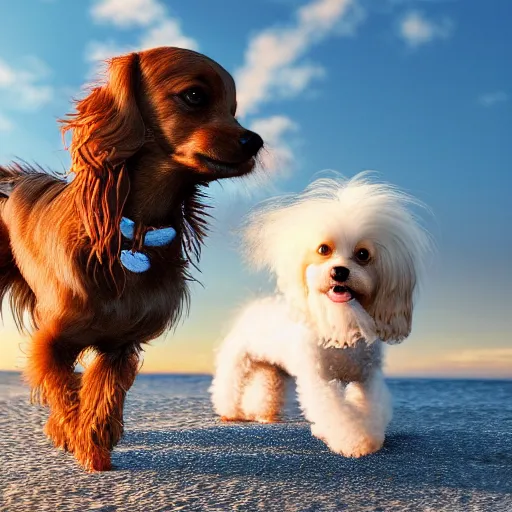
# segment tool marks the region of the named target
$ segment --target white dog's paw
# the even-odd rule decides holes
[[[346,431],[339,427],[335,433],[330,429],[321,428],[316,424],[312,424],[311,429],[312,435],[323,441],[328,446],[330,450],[345,457],[358,458],[378,451],[383,447],[384,435],[372,435],[363,431],[347,435]]]
[[[216,414],[219,416],[221,421],[226,422],[230,422],[245,421],[245,418],[242,412],[238,408],[226,407],[216,407],[215,410]]]
[[[252,416],[248,416],[248,420],[260,423],[265,424],[277,423],[280,422],[280,417],[277,415],[250,415]]]
[[[345,441],[340,445],[336,442],[332,448],[331,443],[327,443],[332,450],[346,457],[358,458],[364,456],[377,452],[382,448],[384,439],[380,437],[378,438],[367,435],[363,435],[355,440]]]
[[[324,442],[325,442],[326,435],[318,424],[311,424],[311,432],[313,436]]]

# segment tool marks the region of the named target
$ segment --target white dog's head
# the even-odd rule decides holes
[[[300,194],[284,196],[268,201],[250,215],[245,225],[247,258],[258,268],[268,268],[277,278],[277,286],[291,304],[313,323],[322,341],[327,345],[343,346],[351,345],[363,337],[368,343],[378,338],[387,342],[400,342],[408,336],[411,330],[414,291],[417,286],[425,257],[431,245],[429,236],[420,225],[409,207],[420,203],[390,185],[371,183],[366,172],[349,180],[341,178],[316,180]]]

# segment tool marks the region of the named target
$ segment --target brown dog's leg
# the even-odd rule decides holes
[[[32,397],[41,403],[50,407],[50,415],[44,431],[57,447],[73,451],[72,440],[78,412],[78,390],[80,383],[79,375],[74,374],[74,366],[81,349],[68,341],[55,326],[45,326],[36,332],[32,340],[31,350],[25,374],[32,388]]]
[[[120,439],[123,433],[123,410],[126,393],[132,385],[138,371],[139,361],[138,348],[135,344],[111,351],[99,350],[95,359],[84,372],[80,394],[80,417],[74,454],[78,461],[89,471],[103,471],[111,469],[111,451]]]

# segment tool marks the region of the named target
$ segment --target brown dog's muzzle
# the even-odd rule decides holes
[[[185,161],[205,178],[211,180],[245,175],[252,171],[255,165],[257,155],[264,145],[262,138],[255,132],[243,129],[240,125],[227,128],[216,126],[214,130],[210,127],[197,130],[190,141],[179,149],[175,155],[175,159],[185,163]]]

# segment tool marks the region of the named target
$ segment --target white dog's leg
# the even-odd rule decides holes
[[[353,382],[348,385],[345,393],[346,401],[360,411],[364,426],[366,431],[371,435],[374,440],[382,445],[384,440],[386,428],[391,420],[392,416],[392,407],[391,396],[383,377],[382,373],[379,369],[365,383]]]
[[[215,411],[224,421],[231,420],[229,421],[243,420],[244,416],[241,407],[241,401],[246,382],[250,375],[252,365],[247,354],[239,349],[234,351],[230,344],[225,344],[221,348],[218,354],[216,371],[210,389],[213,406]]]
[[[245,419],[265,423],[277,421],[284,401],[284,377],[278,368],[269,364],[261,363],[254,363],[244,389],[241,408]]]
[[[345,398],[345,386],[337,380],[327,381],[320,377],[316,368],[310,368],[309,370],[300,372],[297,376],[297,389],[301,406],[307,419],[312,423],[311,430],[313,435],[323,440],[329,447],[333,451],[348,457],[358,457],[378,451],[382,447],[383,438],[379,435],[375,435],[366,425],[366,413]]]

